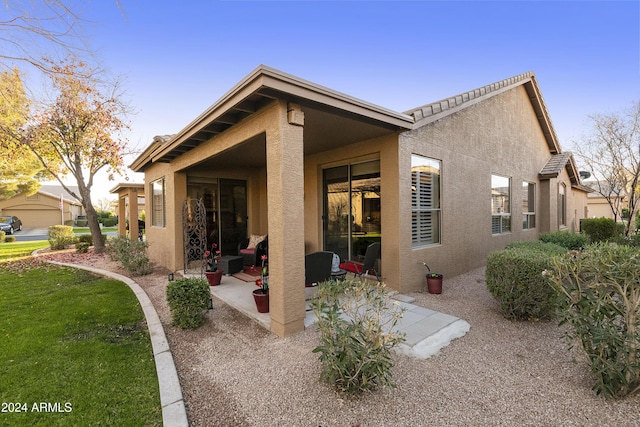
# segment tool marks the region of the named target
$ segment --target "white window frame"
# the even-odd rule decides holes
[[[491,177],[491,210],[492,218],[491,225],[492,235],[497,235],[511,232],[511,178],[502,175],[492,174]],[[504,190],[506,183],[506,193]]]
[[[441,212],[442,164],[441,160],[435,159],[420,155],[411,154],[411,180],[412,228],[412,248],[441,244],[441,225],[442,217]]]
[[[151,182],[152,207],[151,212],[152,226],[166,228],[166,182],[164,177],[159,179]]]
[[[536,225],[536,212],[535,214],[536,207],[535,203],[536,193],[536,184],[532,182],[523,181],[522,187],[523,195],[523,230],[535,229]]]

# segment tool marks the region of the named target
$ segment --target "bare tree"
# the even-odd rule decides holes
[[[45,58],[54,59],[89,52],[81,35],[82,21],[78,12],[79,7],[73,1],[47,0],[22,1],[18,0],[3,0],[0,27],[0,65],[7,67],[16,66],[20,63],[27,63],[48,74],[52,71],[51,64]]]
[[[53,66],[50,76],[53,86],[58,92],[57,98],[40,113],[34,116],[32,125],[24,135],[23,143],[30,148],[42,163],[47,171],[57,179],[66,191],[79,201],[85,210],[96,252],[104,251],[104,246],[96,212],[91,200],[91,192],[95,175],[105,167],[109,173],[109,178],[123,170],[123,157],[126,153],[126,139],[120,135],[129,127],[124,120],[129,111],[128,106],[123,102],[117,81],[107,86],[104,82],[84,77],[95,73],[86,71],[86,65],[73,61],[59,65]],[[78,194],[66,185],[62,177],[70,173],[75,178],[78,188]]]
[[[623,217],[622,209],[628,209],[628,217],[624,218],[625,222],[625,236],[631,231],[640,198],[640,102],[636,102],[627,110],[606,115],[595,115],[589,117],[593,125],[591,132],[581,143],[575,144],[574,151],[576,155],[597,181],[596,190],[606,199],[610,206],[615,220]]]

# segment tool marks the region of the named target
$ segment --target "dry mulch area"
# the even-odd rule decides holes
[[[562,338],[562,331],[555,322],[514,322],[504,319],[497,310],[497,304],[487,292],[482,268],[444,281],[444,291],[440,296],[418,291],[410,295],[416,298],[415,304],[463,318],[471,325],[471,330],[463,337],[454,341],[427,361],[395,354],[393,371],[397,387],[368,394],[358,399],[347,399],[318,381],[320,370],[318,356],[310,351],[319,344],[317,331],[313,328],[285,339],[278,338],[248,318],[216,299],[204,326],[194,331],[184,331],[171,326],[165,293],[168,271],[157,267],[151,275],[132,278],[146,291],[157,310],[168,338],[183,389],[190,426],[312,426],[317,427],[446,425],[451,426],[509,425],[530,426],[637,426],[640,395],[618,400],[606,400],[591,391],[592,379],[583,359],[577,351],[570,352]],[[122,269],[105,255],[69,253],[42,254],[48,259],[91,266],[127,275]]]

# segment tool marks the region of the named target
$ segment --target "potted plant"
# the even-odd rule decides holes
[[[442,294],[442,287],[443,275],[438,273],[432,273],[429,266],[423,262],[423,265],[427,268],[428,272],[426,275],[428,292],[432,294]]]
[[[222,276],[224,272],[223,270],[217,267],[218,263],[220,260],[220,252],[217,248],[217,244],[213,243],[211,251],[206,250],[204,254],[205,268],[205,275],[210,286],[215,286],[220,284]]]
[[[253,291],[253,295],[256,305],[258,313],[265,313],[269,312],[269,288],[268,267],[266,264],[267,259],[267,255],[262,255],[261,260],[262,264],[261,277],[260,279],[256,280],[256,285],[260,288]]]

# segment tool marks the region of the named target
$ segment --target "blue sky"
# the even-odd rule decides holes
[[[120,10],[113,1],[89,2],[83,16],[94,23],[85,29],[104,64],[112,73],[124,76],[129,99],[137,114],[131,117],[130,145],[145,148],[155,135],[176,133],[261,63],[378,105],[400,112],[529,71],[535,72],[556,130],[565,150],[581,137],[588,115],[623,110],[640,99],[640,10],[639,1],[497,1],[493,2],[433,1],[389,2],[224,1],[161,1],[123,0]]]

